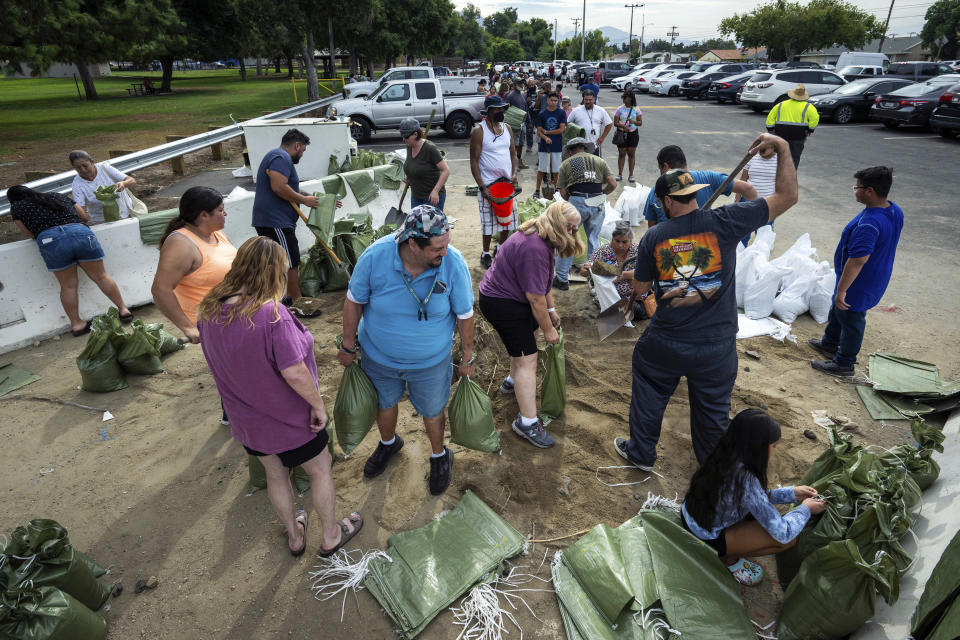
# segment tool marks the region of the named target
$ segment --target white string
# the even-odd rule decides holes
[[[519,610],[514,600],[519,601],[535,619],[542,622],[520,593],[525,592],[539,592],[556,593],[551,589],[522,587],[534,580],[550,583],[550,581],[528,573],[517,572],[521,567],[511,567],[506,576],[497,576],[492,581],[479,584],[472,588],[461,601],[459,606],[450,608],[455,625],[463,627],[456,640],[500,640],[510,633],[508,622],[518,630],[522,639],[522,628],[512,613],[501,605],[501,597],[514,612]]]
[[[363,581],[369,571],[369,563],[377,558],[382,558],[389,562],[394,562],[387,554],[379,550],[375,550],[364,553],[358,550],[351,552],[342,549],[328,558],[318,558],[319,564],[313,566],[316,570],[309,572],[309,579],[312,580],[311,588],[317,600],[325,601],[343,592],[343,601],[341,609],[341,622],[343,621],[347,592],[355,593],[363,589]],[[354,553],[360,553],[359,559],[353,560]]]
[[[648,497],[641,507],[641,509],[667,509],[678,512],[681,510],[681,505],[678,500],[678,493],[675,493],[675,498],[672,500],[659,495],[653,495],[652,492],[648,492]]]
[[[595,474],[597,481],[606,486],[610,487],[629,486],[641,484],[649,480],[651,476],[648,476],[643,480],[635,482],[613,483],[607,483],[600,478],[600,471],[610,469],[627,469],[640,470],[636,466],[630,465],[624,466],[602,466],[597,468]],[[661,478],[665,478],[661,474],[652,470],[648,472]]]

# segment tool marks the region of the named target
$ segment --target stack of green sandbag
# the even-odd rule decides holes
[[[681,527],[677,512],[646,509],[617,528],[599,524],[556,558],[552,568],[553,582],[568,640],[665,640],[681,637],[685,640],[703,640],[719,638],[754,638],[756,633],[745,611],[735,582],[714,550]]]
[[[792,548],[777,555],[778,576],[787,590],[777,632],[781,640],[815,637],[841,637],[856,629],[873,616],[877,592],[891,605],[898,598],[900,574],[912,563],[900,540],[914,523],[915,516],[911,509],[921,500],[921,490],[934,482],[940,469],[931,456],[934,451],[942,451],[943,433],[917,419],[911,425],[916,445],[901,445],[885,451],[875,453],[853,443],[851,436],[840,436],[834,427],[830,431],[830,447],[813,464],[799,484],[812,486],[828,501],[826,510],[809,521]],[[809,616],[811,602],[821,603],[817,616]]]
[[[546,210],[546,206],[538,199],[531,197],[517,202],[517,209],[518,223],[523,223],[536,218]]]
[[[955,640],[960,634],[960,577],[960,532],[957,532],[945,550],[926,583],[923,593],[911,618],[911,637],[915,640]]]
[[[102,607],[110,595],[111,587],[96,580],[107,572],[85,555],[72,547],[66,529],[53,520],[37,519],[14,530],[4,545],[0,557],[0,637],[22,640],[71,640],[77,638],[98,640],[106,637],[107,627],[105,619],[94,612]]]
[[[142,321],[133,320],[131,334],[125,331],[120,320],[119,312],[114,306],[106,314],[94,317],[91,321],[91,330],[86,346],[76,359],[82,378],[81,388],[86,391],[97,392],[108,392],[127,388],[125,373],[148,375],[164,372],[160,357],[184,348],[176,337],[164,331],[161,323],[145,325]]]
[[[523,536],[501,518],[471,491],[466,491],[457,506],[448,513],[420,528],[395,534],[388,539],[387,558],[377,557],[370,561],[364,585],[377,600],[395,625],[400,636],[408,640],[417,636],[436,615],[469,590],[491,571],[500,570],[507,559],[520,553],[526,544]]]
[[[120,194],[116,191],[116,185],[112,184],[99,187],[94,190],[94,195],[102,204],[104,219],[105,222],[120,221],[119,201]]]
[[[503,121],[511,127],[515,135],[518,135],[528,115],[526,111],[514,105],[510,105],[505,112]]]
[[[309,251],[308,258],[301,262],[299,270],[301,292],[308,297],[316,297],[320,292],[342,290],[346,288],[349,281],[349,276],[363,251],[372,243],[395,229],[394,225],[384,225],[375,231],[372,226],[372,219],[369,214],[359,215],[350,215],[340,220],[334,221],[336,198],[329,196],[322,199],[317,209],[312,209],[307,222],[320,236],[324,243],[334,252],[341,264],[337,265],[324,246],[318,241]]]

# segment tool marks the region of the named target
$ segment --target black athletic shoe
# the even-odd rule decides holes
[[[284,296],[280,301],[281,304],[287,307],[289,307],[293,302],[292,298],[289,296]]]
[[[429,491],[433,495],[441,495],[446,491],[450,483],[454,455],[452,451],[444,447],[445,456],[435,458],[431,457],[430,464]]]
[[[488,269],[492,265],[493,259],[492,255],[488,253],[481,254],[480,263],[484,269]]]
[[[561,281],[560,279],[555,276],[552,284],[553,288],[563,291],[569,290],[569,283]]]
[[[832,360],[811,360],[810,362],[812,367],[817,370],[836,377],[852,377],[854,374],[854,366],[849,366],[845,367],[837,364]]]
[[[823,346],[822,339],[812,338],[808,340],[808,345],[815,350],[824,355],[832,359],[836,354],[836,350],[830,350]]]
[[[369,478],[376,477],[384,472],[391,457],[402,449],[404,442],[400,436],[396,435],[396,441],[391,445],[387,446],[379,441],[377,447],[365,463],[364,468],[364,475]]]

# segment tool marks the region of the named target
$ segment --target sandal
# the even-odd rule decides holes
[[[307,514],[303,509],[299,509],[295,518],[295,522],[301,525],[303,529],[303,537],[304,535],[303,545],[299,550],[295,551],[291,549],[290,552],[292,556],[299,557],[303,555],[306,549],[307,544],[307,540],[306,536],[307,532]]]
[[[741,558],[735,563],[726,567],[731,573],[737,582],[746,586],[757,586],[762,580],[764,575],[763,568],[758,564]]]
[[[336,546],[330,549],[325,549],[321,548],[318,554],[321,557],[326,558],[331,556],[339,550],[362,529],[363,523],[363,519],[358,511],[354,511],[346,518],[354,527],[353,531],[348,531],[347,523],[341,520],[339,524],[341,531],[341,540]]]
[[[132,312],[128,312],[128,314],[119,316],[119,319],[122,324],[128,324],[132,322],[134,318],[134,314]]]
[[[79,330],[73,330],[71,334],[75,337],[80,337],[87,334],[91,332],[91,321],[87,321],[83,329]]]

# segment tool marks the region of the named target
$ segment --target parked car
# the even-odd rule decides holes
[[[775,104],[787,98],[787,91],[803,83],[809,95],[814,95],[831,92],[847,83],[842,77],[832,71],[809,69],[772,69],[755,73],[753,77],[744,84],[741,100],[743,104],[758,112],[771,107]]]
[[[754,65],[750,63],[718,63],[710,66],[703,70],[703,72],[713,73],[714,72],[725,72],[727,75],[754,70]]]
[[[651,79],[651,74],[661,71],[668,70],[686,70],[686,66],[681,63],[658,63],[646,69],[632,71],[626,75],[616,79],[611,83],[614,89],[620,91],[626,90],[637,91],[640,80],[647,82]]]
[[[721,71],[708,72],[710,71],[694,75],[682,81],[680,88],[680,93],[688,99],[696,99],[701,100],[706,98],[709,87],[712,81],[725,77],[729,73]]]
[[[603,78],[600,85],[610,84],[615,79],[629,74],[632,70],[632,66],[626,62],[614,61],[602,61],[597,63],[597,67],[603,72]]]
[[[718,63],[710,62],[695,62],[684,64],[685,68],[696,73],[701,73],[705,71],[709,68]]]
[[[672,72],[670,74],[655,78],[650,83],[650,93],[671,96],[678,96],[680,91],[680,85],[682,81],[696,74],[694,71],[685,70]]]
[[[864,78],[854,80],[830,93],[816,95],[811,97],[809,101],[817,110],[822,119],[827,118],[838,124],[846,124],[857,118],[863,118],[867,116],[878,95],[888,93],[913,83],[909,80],[894,78]]]
[[[343,100],[328,108],[329,116],[349,116],[351,135],[359,142],[367,142],[375,130],[398,129],[402,119],[409,116],[416,117],[422,126],[426,126],[432,111],[436,110],[433,121],[434,125],[443,127],[451,138],[465,138],[469,136],[474,124],[480,120],[485,96],[475,93],[479,76],[468,77],[453,76],[449,77],[390,81],[383,84],[367,97]]]
[[[919,82],[941,75],[954,73],[953,69],[948,64],[933,62],[899,62],[890,64],[887,68],[887,74],[906,79]]]
[[[932,128],[938,131],[940,135],[946,138],[955,138],[960,132],[960,83],[948,87],[947,91],[941,94],[938,100],[938,104],[931,114],[929,123]]]
[[[720,78],[710,83],[706,96],[709,99],[713,99],[722,104],[728,101],[738,104],[740,92],[743,86],[756,72],[751,70],[747,72]]]
[[[387,71],[375,81],[351,83],[345,86],[343,92],[344,98],[361,98],[371,94],[386,83],[397,80],[428,79],[438,77],[433,68],[429,67],[419,66],[415,67],[395,67]]]
[[[663,63],[653,62],[642,63],[638,64],[633,67],[633,71],[641,71],[651,69],[656,67]]]
[[[815,62],[807,61],[788,61],[784,62],[781,62],[771,65],[772,68],[781,69],[810,68],[821,69],[821,65]]]
[[[923,82],[914,83],[877,97],[869,112],[870,119],[880,122],[888,128],[896,128],[904,124],[927,127],[933,110],[939,105],[939,98],[960,80],[960,74],[951,74],[933,78]]]
[[[635,92],[644,93],[649,93],[651,90],[651,81],[657,78],[664,77],[668,77],[673,74],[677,73],[678,70],[668,69],[661,69],[646,72],[634,79],[630,85],[628,85],[627,90],[631,90]]]
[[[880,66],[860,65],[849,65],[840,69],[837,73],[842,76],[848,81],[855,80],[861,78],[873,78],[884,75],[884,68]]]
[[[878,66],[885,69],[890,63],[889,59],[885,54],[870,52],[851,52],[847,51],[840,54],[836,62],[835,69],[842,69],[845,67],[854,65],[867,66]]]

